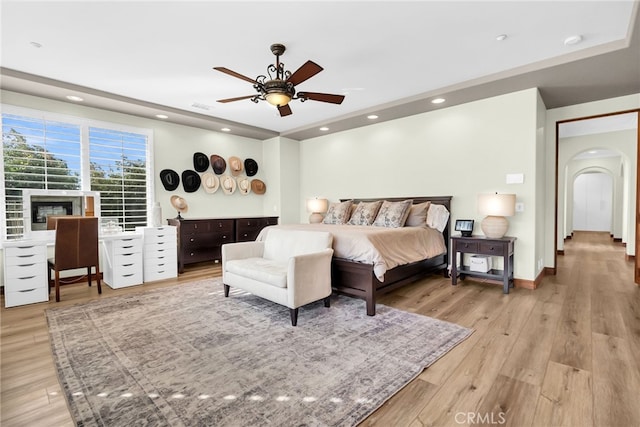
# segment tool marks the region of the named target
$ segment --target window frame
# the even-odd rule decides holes
[[[44,120],[60,122],[80,127],[80,159],[81,163],[80,184],[80,191],[91,191],[90,154],[89,128],[92,127],[121,132],[133,133],[144,135],[147,139],[145,154],[146,158],[146,207],[147,215],[146,220],[147,226],[151,221],[152,212],[155,196],[154,154],[153,149],[154,145],[153,138],[154,134],[153,129],[139,127],[85,117],[74,116],[55,112],[12,105],[2,103],[0,107],[0,114],[9,114],[39,120]],[[6,191],[4,167],[0,171],[0,193],[4,202],[0,205],[0,236],[1,240],[7,240],[6,229]],[[4,165],[4,148],[0,152],[0,159]]]

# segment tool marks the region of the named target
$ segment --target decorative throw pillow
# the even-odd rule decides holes
[[[411,199],[399,202],[394,202],[384,201],[373,224],[375,226],[394,228],[403,227],[406,221],[408,214],[413,202]]]
[[[409,214],[406,221],[405,226],[415,227],[418,226],[426,226],[426,222],[427,214],[431,201],[426,202],[412,205],[410,209]]]
[[[346,224],[349,219],[350,209],[351,209],[352,201],[351,200],[343,202],[338,203],[338,202],[331,203],[327,212],[323,220],[323,224]]]
[[[445,229],[448,223],[450,213],[444,205],[436,204],[432,203],[428,209],[427,218],[426,222],[429,227],[434,228],[441,232]]]
[[[376,218],[379,209],[383,201],[376,201],[374,202],[362,202],[358,203],[356,208],[348,222],[349,225],[361,225],[368,226],[372,224]]]

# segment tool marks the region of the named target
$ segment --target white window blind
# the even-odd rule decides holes
[[[115,221],[127,231],[146,224],[149,202],[147,198],[150,188],[151,133],[143,128],[138,131],[113,124],[94,122],[72,117],[68,118],[33,110],[12,109],[10,105],[2,107],[10,113],[2,113],[3,150],[2,189],[5,198],[3,225],[5,239],[21,238],[24,234],[22,189],[65,190],[83,190],[100,191],[101,209],[102,217]]]
[[[89,127],[89,146],[91,174],[91,191],[100,191],[102,217],[116,220],[126,230],[133,230],[137,226],[145,226],[147,219],[147,188],[146,165],[147,139],[146,135],[94,127]]]

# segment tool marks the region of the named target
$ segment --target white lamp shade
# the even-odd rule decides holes
[[[515,210],[516,194],[499,194],[482,194],[478,195],[478,210],[480,214],[491,216],[511,216],[515,215]]]
[[[308,199],[307,202],[307,210],[308,212],[317,213],[323,213],[327,212],[328,208],[328,200],[326,199],[319,198],[316,198],[312,199]]]

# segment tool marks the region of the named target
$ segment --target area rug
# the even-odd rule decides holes
[[[329,309],[320,302],[300,308],[298,326],[291,327],[288,309],[247,293],[233,290],[228,298],[224,297],[220,279],[210,279],[173,287],[101,299],[78,305],[46,310],[51,344],[59,379],[66,396],[72,417],[78,426],[348,426],[357,425],[426,368],[471,334],[472,330],[453,324],[379,305],[374,317],[366,316],[364,301],[343,296],[332,296]]]

